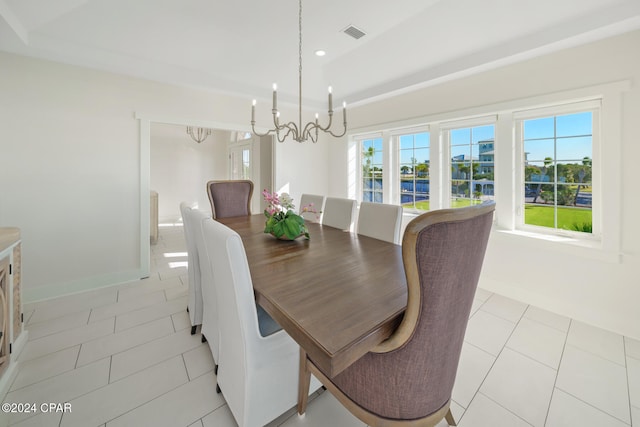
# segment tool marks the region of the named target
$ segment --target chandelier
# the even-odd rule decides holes
[[[275,134],[279,142],[283,142],[290,134],[296,142],[304,142],[310,139],[313,143],[317,142],[319,131],[328,133],[334,137],[341,137],[345,135],[347,129],[346,106],[346,102],[343,103],[343,124],[344,128],[341,134],[335,134],[331,129],[333,118],[332,90],[330,85],[328,89],[328,114],[329,118],[326,126],[320,126],[318,119],[318,114],[315,115],[315,122],[308,122],[303,128],[302,123],[302,0],[299,0],[299,66],[298,71],[299,107],[298,111],[299,115],[298,125],[292,121],[284,124],[280,124],[280,113],[277,108],[277,86],[274,82],[273,89],[273,98],[272,111],[274,128],[270,129],[266,132],[261,134],[255,131],[255,112],[256,100],[254,99],[252,103],[252,109],[251,124],[253,133],[258,136],[265,136],[271,134]]]
[[[203,128],[198,127],[194,133],[194,128],[188,125],[187,129],[187,133],[195,142],[200,143],[204,141],[210,134],[211,136],[211,129]]]

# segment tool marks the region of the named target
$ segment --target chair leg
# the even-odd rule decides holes
[[[449,426],[457,426],[450,409],[449,408],[445,416],[445,420],[446,420]]]
[[[299,415],[304,415],[308,401],[308,397],[310,384],[310,380],[311,372],[307,368],[307,356],[305,351],[300,347],[300,355],[299,378],[298,397],[298,401],[297,410]]]
[[[218,373],[218,366],[220,365],[216,364],[215,365],[214,372],[216,376]]]
[[[204,334],[202,334],[201,338],[201,342],[203,343],[207,342],[207,340]]]
[[[193,325],[191,328],[191,335],[195,335],[197,327],[197,325]]]
[[[221,393],[221,390],[218,384],[216,384],[216,393],[219,394]]]

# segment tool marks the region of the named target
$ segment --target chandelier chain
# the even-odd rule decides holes
[[[302,0],[299,0],[299,60],[299,120],[300,126],[302,123]]]

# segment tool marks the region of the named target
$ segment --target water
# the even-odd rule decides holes
[[[429,194],[430,184],[428,179],[424,179],[415,181],[409,180],[401,180],[401,204],[411,203],[420,201],[429,200]],[[368,179],[364,181],[363,198],[364,201],[373,201],[382,203],[382,195],[383,185],[381,177],[374,180]],[[481,180],[483,181],[474,181],[478,188],[478,191],[482,190],[485,195],[493,195],[493,181]],[[480,182],[482,185],[480,188]]]

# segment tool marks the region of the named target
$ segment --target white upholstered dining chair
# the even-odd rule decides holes
[[[325,196],[320,195],[302,194],[299,208],[300,214],[306,221],[315,222],[321,222],[322,216],[322,212],[324,208],[325,200]],[[303,212],[303,208],[310,205],[317,213],[309,212]]]
[[[283,329],[275,331],[262,327],[255,301],[251,276],[242,240],[236,232],[215,220],[203,220],[203,233],[217,294],[220,331],[220,343],[218,385],[239,427],[252,426],[263,426],[294,406],[297,401],[299,368],[299,347]],[[315,391],[320,385],[314,377],[310,391]]]
[[[359,212],[357,224],[357,233],[363,235],[397,244],[400,242],[400,233],[403,209],[402,206],[396,205],[367,202],[361,202]]]
[[[217,371],[219,356],[219,326],[217,302],[217,293],[213,281],[213,277],[207,253],[203,232],[203,221],[211,218],[211,214],[199,209],[192,209],[187,215],[193,227],[193,232],[197,250],[201,278],[202,320],[201,333],[203,337],[203,342],[206,340],[209,344]]]
[[[343,230],[350,231],[354,218],[356,207],[356,200],[351,199],[328,197],[326,199],[323,213],[322,224]]]
[[[202,324],[202,319],[203,307],[201,289],[201,274],[198,254],[195,237],[195,225],[192,220],[190,214],[193,209],[197,209],[197,203],[180,202],[180,210],[183,221],[183,226],[187,250],[188,268],[188,309],[191,326],[191,333],[193,336],[196,332],[197,326]]]

